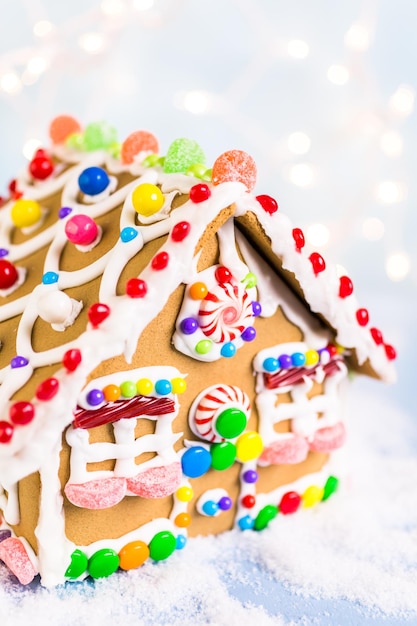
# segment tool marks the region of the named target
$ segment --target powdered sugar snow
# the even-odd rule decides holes
[[[157,564],[146,563],[140,570],[117,574],[101,581],[72,584],[48,591],[35,584],[24,589],[2,568],[0,572],[0,623],[12,626],[45,624],[45,616],[56,626],[77,622],[78,626],[102,623],[122,624],[163,624],[178,625],[199,624],[230,625],[255,623],[259,626],[290,624],[342,624],[381,623],[400,624],[417,622],[417,430],[410,416],[388,403],[389,391],[358,380],[352,387],[352,402],[355,407],[348,420],[347,460],[350,466],[350,478],[343,482],[338,494],[319,506],[288,516],[279,515],[262,533],[232,531],[218,537],[190,540],[184,550]]]

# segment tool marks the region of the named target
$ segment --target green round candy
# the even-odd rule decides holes
[[[211,464],[213,469],[218,470],[223,470],[227,469],[232,466],[235,461],[236,457],[236,447],[233,443],[229,442],[222,442],[220,443],[215,443],[211,445],[210,450],[211,455],[212,459]]]
[[[243,432],[247,424],[247,418],[245,413],[240,409],[233,407],[229,407],[220,413],[215,422],[215,428],[219,435],[227,439],[235,438]]]
[[[203,339],[198,342],[195,347],[195,351],[199,354],[206,354],[211,351],[213,345],[211,340],[205,339]]]
[[[147,167],[153,167],[159,164],[159,159],[160,159],[159,155],[155,154],[150,154],[141,162],[142,166]]]
[[[242,281],[247,289],[251,288],[256,286],[257,282],[257,278],[256,275],[251,272],[249,272]]]
[[[326,482],[324,487],[324,491],[322,499],[323,501],[327,499],[337,490],[339,484],[339,480],[333,475],[329,476]]]
[[[137,385],[135,382],[131,381],[125,381],[120,384],[120,390],[123,397],[128,398],[134,397],[137,393]]]
[[[84,134],[80,132],[76,132],[68,136],[66,140],[65,141],[66,146],[77,150],[85,150],[84,138]]]
[[[94,553],[90,558],[88,564],[88,568],[90,576],[96,579],[110,576],[112,574],[119,568],[119,556],[115,551],[109,548],[104,548]]]
[[[84,135],[84,142],[86,150],[91,151],[105,149],[117,142],[117,132],[111,125],[103,121],[101,122],[91,123],[85,128]]]
[[[271,505],[267,505],[261,509],[258,514],[255,520],[254,525],[254,529],[258,531],[262,530],[267,527],[270,521],[275,518],[278,513],[278,507]]]
[[[167,558],[175,551],[176,547],[176,539],[174,535],[169,531],[161,531],[154,536],[149,544],[150,556],[153,560],[158,561],[163,560]]]
[[[72,579],[76,579],[80,576],[87,570],[88,564],[88,559],[85,553],[78,549],[76,549],[71,555],[71,562],[67,569],[65,573],[65,577]]]
[[[200,164],[205,162],[205,155],[198,143],[193,140],[183,138],[174,140],[170,146],[165,157],[164,166],[164,171],[167,173],[185,173],[192,166],[196,164]]]

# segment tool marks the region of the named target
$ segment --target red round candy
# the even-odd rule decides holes
[[[325,270],[326,266],[325,262],[323,258],[319,253],[315,252],[313,252],[309,257],[309,259],[312,265],[315,275],[317,275]]]
[[[36,390],[36,394],[37,399],[44,401],[48,401],[52,399],[57,393],[59,389],[59,382],[56,378],[52,377],[45,380],[39,384]]]
[[[132,133],[126,138],[121,147],[120,159],[123,164],[130,164],[134,161],[134,157],[140,153],[158,154],[159,150],[159,146],[158,141],[152,133],[143,130],[139,130]]]
[[[0,443],[9,443],[11,440],[13,435],[14,429],[13,425],[8,422],[2,420],[1,422],[0,420]]]
[[[300,505],[301,501],[301,496],[293,490],[284,494],[279,505],[279,512],[283,514],[290,514],[296,512]]]
[[[184,240],[188,235],[190,231],[191,227],[190,223],[186,221],[182,221],[176,224],[175,224],[172,230],[171,237],[174,242],[180,242]]]
[[[256,164],[253,158],[245,152],[240,150],[230,150],[219,156],[215,162],[212,169],[212,181],[214,185],[226,182],[240,182],[244,184],[249,192],[252,191],[256,184],[257,170]]]
[[[195,203],[199,203],[205,201],[211,196],[211,192],[209,187],[207,184],[201,183],[202,184],[197,184],[192,187],[189,192],[189,196],[191,201]]]
[[[344,298],[348,297],[349,296],[353,293],[353,284],[351,280],[348,276],[341,276],[340,278],[339,289],[339,297]]]
[[[256,497],[250,494],[248,494],[244,496],[241,501],[242,505],[246,508],[253,508],[256,502]]]
[[[326,347],[327,351],[328,351],[330,356],[332,357],[336,356],[337,352],[337,349],[335,345],[333,344],[328,344]]]
[[[395,349],[392,345],[386,344],[384,346],[386,355],[389,360],[395,360],[397,356],[397,354]]]
[[[81,362],[82,358],[80,350],[75,348],[69,350],[64,353],[62,362],[64,366],[67,370],[71,372],[75,371]]]
[[[32,403],[24,401],[18,401],[11,405],[9,411],[9,416],[12,423],[16,425],[25,425],[29,423],[33,420],[35,413],[34,407]]]
[[[272,214],[278,211],[278,204],[276,200],[272,197],[268,195],[257,195],[256,199],[267,213]]]
[[[369,314],[367,309],[365,308],[361,308],[356,311],[356,317],[359,325],[361,326],[365,326],[368,324],[369,320]]]
[[[18,273],[16,267],[9,261],[5,259],[0,259],[0,289],[8,289],[14,285],[18,279]]]
[[[305,245],[305,239],[303,231],[299,228],[294,228],[292,232],[293,238],[295,242],[297,251],[301,252],[301,250]]]
[[[167,267],[169,260],[169,256],[167,252],[166,251],[162,251],[162,252],[157,253],[154,257],[151,262],[151,265],[152,269],[157,270],[157,271],[165,269]]]
[[[231,271],[227,268],[223,266],[219,266],[215,271],[215,277],[218,283],[222,284],[227,283],[231,281],[232,275]]]
[[[88,317],[93,327],[99,326],[110,314],[110,308],[108,305],[101,303],[96,303],[91,305],[88,311]]]
[[[38,151],[37,155],[32,159],[29,165],[29,170],[32,177],[38,180],[43,180],[49,177],[53,173],[54,169],[54,165],[51,159],[43,153],[38,153],[41,151]]]
[[[373,326],[370,330],[370,332],[374,341],[377,345],[379,345],[383,343],[383,338],[382,334],[380,330],[374,327]]]
[[[147,291],[147,285],[145,281],[141,279],[137,278],[132,278],[127,281],[126,286],[126,293],[129,297],[134,298],[142,298],[146,295]]]

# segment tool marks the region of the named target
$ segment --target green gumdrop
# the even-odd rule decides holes
[[[114,573],[118,568],[120,560],[118,554],[113,550],[109,548],[105,548],[98,551],[91,556],[88,563],[88,567],[89,573],[92,578],[100,578],[107,577]]]
[[[175,551],[176,547],[176,539],[174,535],[169,531],[161,531],[154,536],[149,544],[150,556],[153,560],[158,561],[163,560],[167,558]]]
[[[212,459],[212,468],[216,470],[223,470],[227,469],[232,466],[236,458],[236,447],[233,443],[229,442],[222,442],[220,443],[215,443],[211,445],[210,450],[211,455]]]
[[[78,133],[74,133],[68,136],[66,140],[65,139],[65,144],[67,147],[79,150],[85,150],[84,138],[84,134],[80,132]]]
[[[72,579],[76,579],[80,576],[86,571],[88,564],[88,559],[84,552],[78,549],[76,549],[71,555],[71,562],[67,569],[65,573],[65,577]]]
[[[165,157],[164,170],[167,173],[184,173],[196,164],[201,164],[205,162],[205,157],[204,153],[196,141],[185,138],[175,139],[169,147]]]
[[[324,491],[322,499],[323,501],[328,499],[337,489],[339,484],[339,480],[334,476],[330,475],[328,478],[324,487]]]
[[[262,530],[267,527],[270,521],[275,518],[278,512],[278,508],[273,505],[267,505],[261,509],[256,517],[254,525],[254,529],[258,531]]]
[[[91,151],[105,149],[109,147],[117,142],[117,133],[114,127],[104,121],[89,124],[85,129],[84,134],[84,142],[86,150]]]

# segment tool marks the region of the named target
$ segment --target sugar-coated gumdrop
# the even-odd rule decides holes
[[[182,476],[181,465],[178,461],[165,466],[150,468],[141,472],[135,477],[127,479],[127,486],[128,490],[138,496],[146,498],[161,498],[172,494],[177,490],[181,482]]]
[[[21,228],[29,227],[37,223],[41,217],[41,209],[39,203],[32,200],[19,198],[11,208],[11,218],[15,226]]]
[[[157,154],[159,151],[159,146],[158,141],[152,133],[142,130],[131,133],[122,144],[120,156],[122,164],[129,164],[133,162],[135,156],[141,153],[149,154]]]
[[[212,181],[214,185],[231,181],[243,183],[249,192],[252,191],[256,184],[257,170],[256,164],[253,158],[245,152],[240,150],[231,150],[224,153],[218,157],[213,166],[212,173]]]
[[[81,127],[77,120],[71,116],[67,115],[60,115],[53,119],[50,125],[49,130],[49,135],[53,143],[56,144],[64,143],[67,138],[72,134],[77,133],[81,131]]]
[[[260,461],[269,465],[294,464],[300,463],[306,459],[309,451],[308,443],[304,437],[297,435],[292,436],[284,439],[279,439],[265,447],[260,458]]]
[[[101,479],[93,480],[80,484],[67,484],[64,489],[65,494],[68,500],[76,506],[87,509],[94,510],[99,510],[109,508],[120,502],[124,497],[126,493],[126,479],[122,477],[110,477]]]
[[[8,289],[14,285],[18,279],[18,273],[16,267],[9,261],[5,259],[0,259],[0,289]]]
[[[317,452],[327,453],[342,447],[346,438],[346,432],[344,424],[341,421],[331,426],[321,428],[316,431],[313,439],[310,443],[310,450]]]
[[[37,571],[34,566],[28,555],[25,547],[22,541],[15,537],[9,537],[0,543],[0,558],[17,578],[22,585],[26,585],[30,583],[37,573]]]
[[[199,145],[196,141],[185,138],[180,138],[173,141],[169,147],[164,162],[164,171],[168,173],[175,173],[179,172],[184,173],[194,164],[199,163],[205,163],[205,157],[204,153]]]
[[[87,151],[99,150],[108,148],[117,142],[117,133],[114,127],[104,121],[92,123],[85,128],[84,135],[84,145]]]

